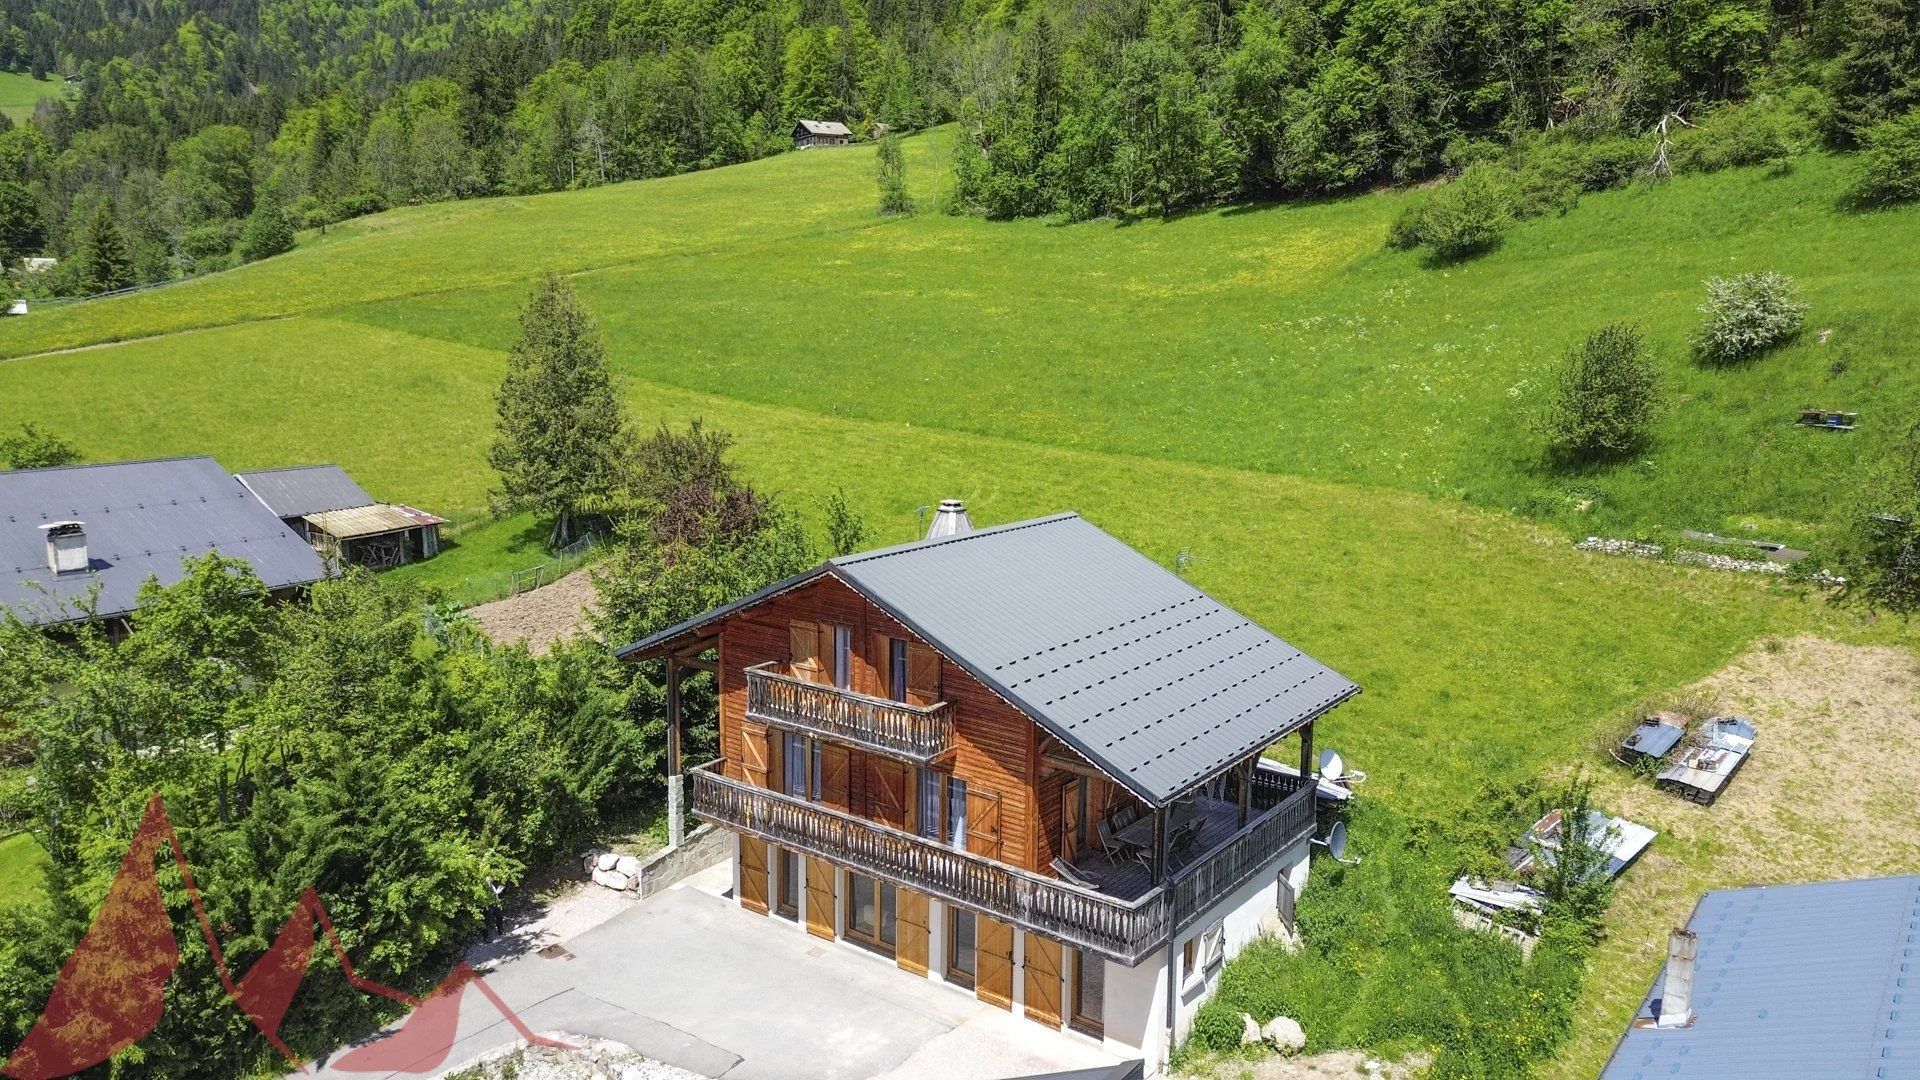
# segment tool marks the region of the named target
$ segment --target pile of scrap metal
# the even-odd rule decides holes
[[[1751,718],[1728,716],[1709,718],[1689,734],[1690,721],[1682,714],[1665,711],[1645,717],[1613,753],[1624,764],[1648,764],[1658,769],[1655,778],[1657,785],[1703,805],[1712,803],[1748,755],[1758,732]],[[1679,747],[1679,754],[1670,764],[1665,761]]]
[[[1522,941],[1523,948],[1531,946],[1531,934],[1499,919],[1503,913],[1537,914],[1544,906],[1546,894],[1524,882],[1533,878],[1543,863],[1551,863],[1562,844],[1563,812],[1555,809],[1536,821],[1506,856],[1516,881],[1489,881],[1467,876],[1458,878],[1449,889],[1457,922],[1472,928],[1493,930]],[[1585,842],[1608,857],[1604,872],[1610,877],[1617,877],[1645,851],[1657,834],[1654,830],[1625,819],[1590,811]]]
[[[1658,785],[1704,805],[1713,803],[1726,784],[1749,755],[1757,734],[1754,724],[1749,718],[1728,716],[1709,719],[1700,728],[1674,761],[1656,775]]]

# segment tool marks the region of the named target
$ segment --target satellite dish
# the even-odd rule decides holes
[[[1311,843],[1327,848],[1331,856],[1338,862],[1351,865],[1360,863],[1359,857],[1349,859],[1344,856],[1348,845],[1348,836],[1345,821],[1336,821],[1325,839],[1313,839]]]
[[[1344,773],[1344,760],[1336,750],[1326,749],[1321,752],[1319,759],[1320,772],[1322,777],[1330,781],[1338,781]]]

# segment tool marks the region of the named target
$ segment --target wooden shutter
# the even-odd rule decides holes
[[[884,634],[876,633],[872,635],[872,649],[874,676],[874,695],[880,697],[889,699],[893,698],[892,677],[892,638]]]
[[[742,728],[742,769],[745,782],[756,787],[769,787],[771,774],[768,730],[764,725],[746,724]]]
[[[806,923],[809,934],[831,940],[835,939],[836,912],[835,867],[828,861],[811,857],[806,860]]]
[[[740,902],[743,907],[764,915],[768,913],[769,876],[768,871],[768,850],[766,841],[753,837],[742,835],[739,839],[740,887]]]
[[[1030,933],[1025,934],[1025,1010],[1027,1017],[1052,1027],[1060,1027],[1062,1018],[1061,1008],[1062,992],[1061,961],[1062,954],[1060,943]]]
[[[940,677],[941,659],[939,653],[918,644],[909,644],[907,661],[908,677],[907,702],[914,705],[931,705],[940,701]]]
[[[820,799],[825,805],[844,812],[850,812],[850,779],[851,757],[848,748],[824,743],[821,747],[822,771]]]
[[[830,683],[827,666],[823,659],[823,648],[831,648],[831,637],[823,644],[820,624],[808,621],[794,621],[790,627],[791,674],[796,677],[817,683]]]
[[[1013,927],[982,915],[976,917],[977,952],[976,997],[1010,1011],[1012,1001],[1012,975]]]
[[[896,890],[896,962],[900,968],[922,976],[928,972],[930,907],[927,896],[902,888]]]
[[[970,788],[967,793],[967,850],[974,854],[996,859],[1001,858],[1002,840],[1000,815],[1001,805],[999,795]]]
[[[895,828],[903,829],[907,828],[907,803],[908,771],[905,765],[876,757],[868,757],[869,796],[873,818]]]

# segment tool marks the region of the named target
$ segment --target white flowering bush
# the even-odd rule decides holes
[[[1745,360],[1793,337],[1802,328],[1807,308],[1800,300],[1797,287],[1789,276],[1769,272],[1710,279],[1707,283],[1708,299],[1699,309],[1707,318],[1693,339],[1696,356],[1705,363],[1724,364]]]

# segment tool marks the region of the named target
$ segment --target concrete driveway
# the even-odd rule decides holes
[[[811,938],[785,922],[744,912],[716,893],[731,883],[727,867],[686,880],[564,944],[571,958],[530,954],[507,960],[485,975],[486,982],[537,1033],[565,1032],[621,1042],[656,1060],[708,1077],[732,1080],[998,1078],[1089,1068],[1118,1061],[1095,1047],[978,1001],[954,988],[911,977],[883,960],[842,944]],[[468,990],[460,1004],[459,1039],[438,1068],[383,1075],[402,1076],[456,1070],[486,1052],[515,1042],[518,1036],[482,994]],[[376,1075],[326,1069],[321,1062],[316,1075],[330,1079]]]

